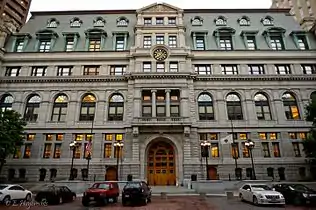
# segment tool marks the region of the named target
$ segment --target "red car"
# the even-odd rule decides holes
[[[82,199],[82,205],[85,206],[89,206],[90,202],[95,202],[98,204],[104,205],[107,204],[111,199],[113,203],[117,202],[119,195],[119,187],[117,183],[115,182],[97,182],[99,183],[94,183],[92,187],[88,188],[84,193]]]

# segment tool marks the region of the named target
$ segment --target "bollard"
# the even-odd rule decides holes
[[[227,200],[235,199],[234,198],[234,193],[232,191],[228,191],[227,193],[226,191]]]
[[[161,192],[161,199],[165,199],[166,201],[167,197],[167,193],[165,192]]]

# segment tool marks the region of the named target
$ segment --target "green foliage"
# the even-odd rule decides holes
[[[1,163],[5,162],[6,157],[9,155],[14,154],[16,146],[22,146],[24,143],[25,134],[24,131],[24,126],[26,126],[26,122],[22,119],[20,114],[17,112],[13,110],[7,110],[3,112],[0,108],[0,157]]]
[[[314,122],[313,123],[314,128],[316,125],[316,97],[313,97],[309,104],[305,107],[306,119],[306,121]]]
[[[307,139],[302,142],[306,156],[306,157],[310,159],[308,161],[312,164],[316,164],[316,97],[313,97],[309,104],[305,107],[306,115],[306,121],[308,121],[312,122],[312,127],[307,137]]]

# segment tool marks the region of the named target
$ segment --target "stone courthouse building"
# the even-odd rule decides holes
[[[183,9],[163,3],[156,3],[137,10],[56,11],[52,12],[33,12],[31,18],[20,31],[7,37],[0,54],[0,77],[1,108],[18,110],[27,121],[25,144],[9,159],[1,176],[9,179],[24,178],[32,181],[69,178],[73,151],[68,147],[74,139],[78,144],[74,154],[74,169],[77,179],[81,179],[81,172],[87,168],[87,144],[92,141],[89,175],[98,179],[115,179],[126,180],[128,174],[132,174],[134,178],[147,179],[151,185],[174,185],[196,174],[198,179],[222,179],[235,178],[235,169],[241,172],[243,180],[249,178],[251,173],[251,158],[245,142],[248,138],[255,142],[253,153],[257,179],[294,180],[304,179],[313,174],[306,163],[302,145],[310,126],[305,120],[304,106],[316,92],[316,41],[312,35],[300,29],[300,25],[283,9]],[[209,158],[201,157],[201,144],[204,140],[210,143]],[[237,147],[222,141],[232,133]],[[239,155],[236,164],[232,154]]]

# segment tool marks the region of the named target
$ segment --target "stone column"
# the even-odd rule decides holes
[[[152,117],[156,117],[156,94],[157,90],[151,90],[152,94]]]
[[[171,90],[165,90],[166,94],[166,117],[170,117],[170,94]]]
[[[142,97],[141,90],[139,89],[134,89],[134,99],[133,112],[134,116],[132,117],[140,117],[142,112],[141,101]]]

